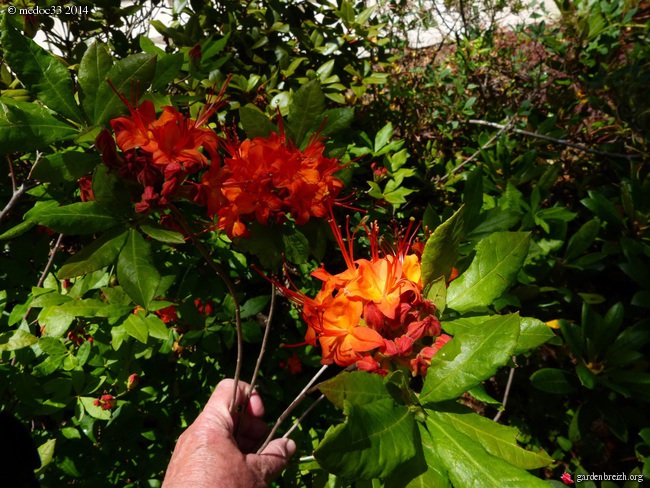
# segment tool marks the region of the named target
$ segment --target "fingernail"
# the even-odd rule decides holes
[[[291,457],[296,451],[296,443],[291,439],[290,438],[287,442],[286,447],[288,457]]]

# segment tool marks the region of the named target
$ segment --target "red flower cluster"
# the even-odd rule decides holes
[[[110,120],[115,136],[115,141],[108,130],[101,131],[94,143],[101,152],[104,163],[111,168],[116,169],[121,178],[139,183],[143,188],[140,202],[136,206],[137,212],[145,212],[151,208],[165,206],[175,197],[195,198],[196,190],[195,185],[183,185],[187,177],[208,166],[208,157],[198,149],[203,148],[212,161],[219,161],[217,150],[219,139],[214,131],[202,127],[213,113],[222,105],[220,92],[216,102],[208,105],[197,120],[188,118],[171,106],[163,107],[163,114],[157,118],[152,101],[146,101],[134,109],[125,97],[120,96],[129,109],[131,115]],[[118,146],[122,154],[117,151]]]
[[[103,395],[94,401],[94,405],[99,407],[103,410],[113,410],[116,406],[116,398],[111,395]]]
[[[323,157],[324,145],[317,137],[312,138],[304,151],[299,150],[282,134],[271,133],[267,138],[259,137],[239,143],[235,141],[228,141],[224,145],[229,155],[221,167],[212,164],[203,176],[197,202],[207,204],[209,217],[216,217],[218,228],[226,231],[229,237],[246,237],[250,235],[245,223],[255,220],[265,225],[272,221],[281,223],[289,213],[299,225],[306,223],[311,217],[322,217],[326,215],[328,206],[343,188],[343,183],[332,175],[342,168],[337,159]]]
[[[380,249],[377,224],[372,225],[368,231],[371,247],[371,259],[353,259],[352,242],[348,234],[348,249],[344,244],[339,227],[331,219],[330,223],[348,268],[340,274],[332,275],[322,267],[311,274],[323,282],[321,291],[312,299],[282,287],[283,293],[302,306],[302,315],[308,326],[306,342],[314,346],[318,344],[322,347],[322,363],[346,366],[356,363],[358,369],[385,374],[392,365],[400,365],[409,368],[414,375],[425,375],[433,355],[452,338],[441,333],[440,323],[434,315],[435,305],[421,295],[422,289],[420,263],[422,244],[408,237],[411,226],[397,242],[395,248]]]

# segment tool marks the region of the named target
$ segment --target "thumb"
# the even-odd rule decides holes
[[[291,439],[275,439],[269,443],[265,449],[259,455],[253,454],[247,455],[247,461],[255,465],[255,467],[260,473],[267,483],[278,477],[282,471],[286,468],[289,458],[296,452],[296,443]]]

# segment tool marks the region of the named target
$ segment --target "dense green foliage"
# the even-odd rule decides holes
[[[648,170],[650,52],[647,2],[558,2],[562,18],[512,31],[470,29],[439,49],[408,50],[384,28],[381,15],[354,2],[197,2],[174,2],[174,22],[151,24],[164,38],[164,48],[137,31],[157,4],[144,3],[123,9],[109,1],[96,3],[90,13],[69,20],[69,38],[48,34],[58,58],[29,39],[38,30],[50,30],[52,18],[2,14],[0,78],[0,152],[8,165],[0,183],[0,406],[31,426],[44,465],[38,473],[44,486],[159,486],[177,436],[198,414],[218,380],[235,375],[237,353],[236,320],[242,322],[242,380],[250,381],[265,329],[272,328],[258,383],[270,419],[277,418],[321,366],[318,347],[284,348],[304,340],[306,327],[299,313],[255,268],[313,298],[321,284],[308,275],[322,263],[333,274],[346,266],[323,218],[298,226],[294,215],[270,225],[249,224],[250,238],[228,238],[192,199],[179,197],[172,206],[135,211],[143,188],[103,164],[99,132],[128,110],[118,93],[132,103],[150,100],[158,113],[167,105],[198,119],[223,86],[227,101],[210,120],[209,128],[230,141],[284,133],[303,150],[316,132],[325,138],[325,155],[343,161],[344,205],[334,209],[340,224],[377,221],[390,247],[390,229],[421,221],[423,295],[436,304],[435,315],[452,338],[431,361],[425,380],[399,368],[385,376],[330,367],[319,389],[326,397],[293,433],[300,449],[278,486],[541,486],[565,473],[619,472],[650,475],[650,423],[647,417],[650,286],[650,181]],[[361,230],[354,236],[355,258],[368,257],[371,240]],[[394,32],[406,27],[406,17],[388,18]]]

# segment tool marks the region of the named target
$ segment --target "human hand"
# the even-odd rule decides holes
[[[229,412],[229,404],[233,396],[234,380],[226,379],[219,383],[203,411],[189,428],[180,436],[167,469],[162,488],[263,488],[281,473],[296,449],[295,443],[289,439],[276,439],[270,442],[260,455],[253,452],[269,429],[261,419],[264,413],[263,403],[257,392],[253,392],[245,412],[234,414],[234,418]],[[246,399],[247,383],[238,382],[236,406],[244,406]],[[234,433],[236,423],[238,423],[236,438]]]

